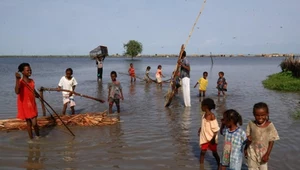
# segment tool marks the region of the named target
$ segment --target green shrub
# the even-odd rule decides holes
[[[264,87],[268,89],[282,91],[300,91],[300,79],[293,76],[293,75],[291,71],[284,71],[284,72],[273,74],[269,76],[268,77],[267,79],[262,82]]]

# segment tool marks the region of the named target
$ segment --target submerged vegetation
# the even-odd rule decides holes
[[[280,65],[282,72],[270,75],[267,79],[262,82],[265,88],[273,90],[286,91],[300,91],[300,59],[298,58],[290,57],[283,60]]]
[[[292,117],[295,119],[300,119],[300,111],[299,110],[297,111],[292,114]]]

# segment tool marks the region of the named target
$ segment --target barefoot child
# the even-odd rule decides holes
[[[162,66],[160,65],[158,65],[156,74],[156,78],[158,85],[160,85],[161,87],[162,83],[162,78],[165,77],[162,73]]]
[[[73,75],[73,71],[71,68],[67,68],[65,72],[65,76],[61,77],[61,78],[58,84],[58,89],[62,89],[72,91],[70,92],[62,91],[63,99],[63,107],[62,114],[65,115],[66,113],[66,109],[68,104],[69,104],[72,112],[72,115],[75,114],[75,110],[74,108],[76,104],[74,100],[74,95],[72,92],[73,90],[74,92],[77,84],[78,84],[76,80],[72,75]]]
[[[250,121],[247,126],[246,134],[249,141],[246,146],[245,149],[245,157],[247,158],[248,166],[249,170],[265,170],[269,169],[267,164],[274,144],[274,141],[279,140],[279,136],[276,129],[274,125],[269,119],[269,112],[268,107],[266,103],[260,102],[261,103],[256,103],[253,108],[253,114],[255,119],[254,121]]]
[[[134,82],[136,81],[135,70],[133,64],[134,63],[130,63],[130,68],[129,66],[128,72],[131,78],[131,82],[135,81]]]
[[[208,149],[212,151],[218,166],[219,168],[220,158],[217,152],[217,148],[218,134],[217,136],[219,129],[220,129],[214,113],[211,112],[212,109],[215,109],[215,104],[213,100],[209,98],[207,98],[202,101],[201,106],[202,111],[206,112],[205,113],[202,117],[202,122],[201,126],[198,131],[198,135],[200,135],[200,142],[199,142],[201,150],[200,157],[200,166],[203,166],[204,162],[204,157]]]
[[[37,123],[37,119],[38,113],[35,97],[39,95],[38,94],[35,90],[35,83],[33,79],[29,78],[31,76],[32,72],[30,65],[27,63],[23,63],[18,66],[18,71],[22,73],[23,77],[21,79],[21,75],[17,72],[15,74],[16,79],[15,88],[15,92],[17,95],[17,103],[18,111],[17,118],[24,120],[26,120],[28,134],[30,139],[33,139],[32,127],[34,129],[35,133],[36,136],[39,137],[39,128]]]
[[[206,89],[208,84],[208,80],[207,79],[208,74],[205,70],[205,72],[203,72],[203,77],[199,79],[197,83],[195,84],[194,88],[196,88],[196,87],[199,83],[199,97],[200,97],[202,96],[202,92],[203,93],[203,97],[205,97]]]
[[[228,168],[234,170],[240,170],[242,166],[243,154],[243,147],[245,146],[247,139],[245,131],[241,129],[237,124],[242,125],[242,118],[240,114],[236,111],[232,109],[225,111],[223,115],[222,123],[220,132],[225,138],[224,143],[223,152],[221,160],[221,170],[226,170],[226,168]]]
[[[124,100],[122,91],[122,87],[119,81],[116,80],[117,76],[117,73],[114,71],[112,71],[110,75],[111,77],[112,82],[110,83],[108,83],[108,97],[109,107],[109,111],[110,115],[112,113],[112,109],[113,103],[115,103],[117,107],[117,112],[120,113],[120,99]]]
[[[218,96],[220,96],[221,91],[224,97],[226,94],[225,95],[225,91],[227,91],[227,84],[226,80],[224,76],[224,71],[223,73],[222,71],[218,73],[219,77],[217,83],[217,87],[216,87],[218,90]]]

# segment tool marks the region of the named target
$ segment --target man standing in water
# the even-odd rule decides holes
[[[185,107],[191,107],[190,96],[190,65],[187,59],[186,58],[186,51],[183,51],[182,55],[181,60],[178,61],[178,63],[180,66],[180,75],[182,82],[182,88],[184,101]]]
[[[104,56],[100,55],[99,54],[96,58],[96,62],[97,68],[98,66],[97,73],[98,81],[101,82],[102,80],[103,70],[103,66]]]

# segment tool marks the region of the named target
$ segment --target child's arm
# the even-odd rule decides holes
[[[108,96],[107,100],[109,103],[109,99],[111,91],[110,85],[109,87],[108,90],[109,88],[108,92]]]
[[[195,89],[196,87],[199,83],[197,82],[194,86]]]
[[[121,97],[122,100],[124,100],[122,89],[120,89]]]
[[[69,96],[72,96],[74,91],[75,91],[76,85],[74,85],[73,87],[72,85],[72,90],[69,94]]]
[[[267,151],[263,157],[262,158],[263,163],[264,162],[268,162],[270,154],[272,150],[274,143],[274,141],[270,141],[268,147]]]
[[[198,137],[199,135],[200,137],[201,127],[199,127],[198,133]]]
[[[20,90],[19,91],[20,85],[19,87],[20,83],[19,85],[21,77],[21,76],[17,71],[15,74],[16,79],[15,86],[15,93],[18,94],[19,94]]]

